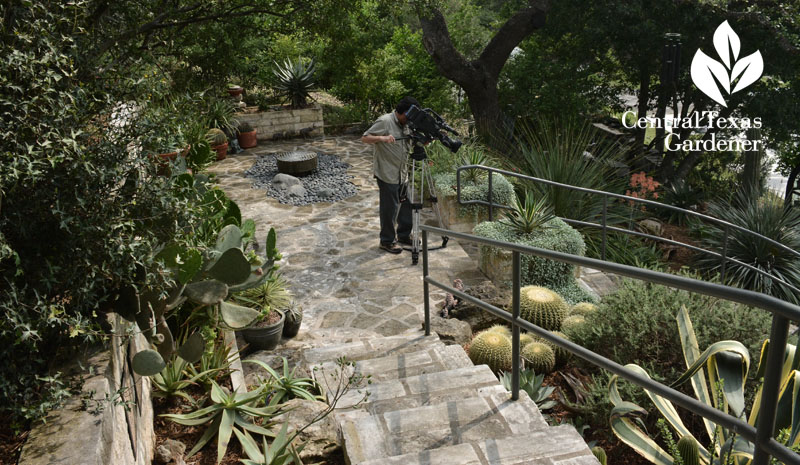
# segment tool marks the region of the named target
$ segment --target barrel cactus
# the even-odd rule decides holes
[[[541,338],[536,338],[536,342],[540,342],[546,344],[554,351],[556,360],[556,365],[559,366],[564,364],[571,358],[572,354],[568,351],[553,343],[545,339]],[[552,334],[564,339],[570,340],[563,332],[559,331],[552,331]]]
[[[592,314],[596,312],[598,307],[594,304],[590,302],[579,302],[572,307],[570,314],[575,314],[582,315],[585,317]]]
[[[591,449],[591,450],[593,454],[597,459],[600,463],[602,465],[607,465],[607,455],[605,451],[601,447],[597,446],[596,446]]]
[[[511,329],[507,326],[501,324],[497,324],[492,326],[485,331],[490,332],[494,332],[505,335],[507,337],[511,338],[512,332],[511,334]]]
[[[548,330],[559,330],[563,321],[567,316],[569,309],[568,305],[560,295],[546,288],[535,286],[526,286],[521,289],[520,302],[520,316],[524,319],[536,325]]]
[[[698,445],[696,440],[689,436],[682,436],[678,442],[677,445],[678,452],[682,459],[684,465],[699,465],[700,463]]]
[[[520,335],[520,347],[524,347],[527,345],[532,342],[537,342],[539,339],[529,333],[524,333]]]
[[[527,362],[529,367],[537,374],[545,374],[551,372],[555,367],[556,358],[553,349],[546,344],[539,342],[532,342],[523,347],[521,355],[523,359]]]
[[[569,316],[563,320],[562,325],[562,329],[565,334],[570,334],[574,329],[584,325],[585,323],[585,318],[581,315],[575,314]]]
[[[207,140],[212,147],[224,144],[228,141],[227,137],[223,131],[217,128],[212,128],[207,132],[206,137]]]
[[[511,340],[506,336],[497,332],[485,331],[475,336],[470,345],[468,353],[471,360],[476,364],[486,364],[495,372],[510,370],[512,363],[512,347]]]

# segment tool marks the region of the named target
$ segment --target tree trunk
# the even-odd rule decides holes
[[[797,178],[798,174],[800,174],[800,165],[795,165],[792,169],[788,177],[784,195],[784,208],[787,209],[792,206],[793,197],[793,193],[795,189],[795,185]]]
[[[433,9],[417,8],[423,32],[423,44],[442,75],[459,85],[466,92],[479,135],[491,137],[497,128],[502,128],[502,113],[499,106],[497,86],[499,75],[504,65],[514,48],[535,30],[543,27],[549,4],[548,0],[531,0],[527,5],[519,10],[501,26],[477,59],[468,62],[453,44],[444,17],[440,11]]]
[[[639,68],[640,82],[638,100],[637,119],[647,116],[648,107],[648,103],[650,95],[650,73],[648,68],[644,64]],[[635,134],[635,146],[639,149],[643,146],[646,133],[646,128],[637,128]]]

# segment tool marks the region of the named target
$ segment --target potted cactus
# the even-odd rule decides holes
[[[269,279],[259,286],[249,289],[234,296],[234,300],[241,305],[253,308],[261,312],[252,326],[242,331],[242,335],[251,347],[257,350],[273,350],[280,341],[286,319],[284,311],[291,303],[291,293],[286,289],[287,281],[279,275]]]
[[[248,122],[244,121],[239,124],[238,129],[238,133],[237,137],[240,147],[244,149],[255,147],[257,143],[256,129]]]
[[[224,132],[221,129],[211,128],[206,135],[206,138],[211,146],[217,153],[217,161],[224,160],[226,157],[228,149],[228,139]]]
[[[286,319],[283,330],[283,337],[288,338],[294,337],[298,334],[302,321],[303,314],[302,311],[302,307],[297,305],[293,301],[292,303],[285,312]]]

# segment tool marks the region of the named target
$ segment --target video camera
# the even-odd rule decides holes
[[[444,131],[450,132],[455,135],[459,135],[456,131],[447,124],[442,117],[430,109],[421,109],[413,104],[405,114],[409,126],[411,130],[411,138],[414,142],[413,150],[411,156],[414,160],[424,160],[426,156],[424,149],[424,145],[434,140],[438,140],[453,153],[456,153],[463,144],[460,140],[449,137]]]

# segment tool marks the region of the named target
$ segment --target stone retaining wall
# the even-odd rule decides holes
[[[62,409],[50,412],[45,423],[34,426],[20,456],[19,465],[47,465],[55,463],[93,465],[148,465],[152,464],[155,441],[150,379],[133,374],[130,363],[133,355],[149,345],[139,332],[126,343],[118,336],[112,337],[109,349],[89,359],[81,395],[72,397]],[[125,330],[130,324],[114,314],[113,324],[117,334],[125,334]]]
[[[301,109],[267,111],[237,115],[236,119],[240,122],[247,122],[257,129],[257,140],[284,139],[298,136],[313,137],[324,135],[323,111],[321,105],[309,108]]]

